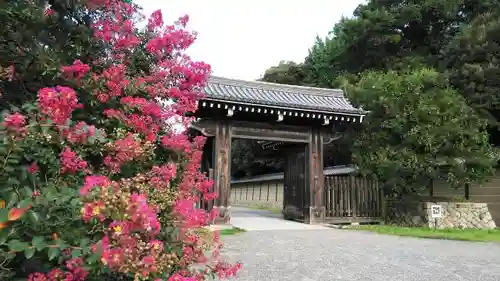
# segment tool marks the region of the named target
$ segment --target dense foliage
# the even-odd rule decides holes
[[[436,0],[386,1],[371,0],[357,8],[353,13],[353,17],[343,19],[333,28],[329,37],[323,40],[318,39],[312,48],[304,63],[307,78],[303,83],[312,83],[316,85],[331,85],[335,78],[343,74],[359,74],[366,70],[398,70],[402,68],[413,67],[423,64],[428,67],[436,67],[442,56],[442,52],[464,26],[483,13],[498,10],[500,3],[494,0],[448,0],[444,1]]]
[[[486,123],[467,105],[465,101],[454,89],[450,88],[441,74],[434,70],[423,68],[406,73],[399,73],[395,71],[364,73],[359,82],[354,85],[346,85],[350,100],[371,112],[364,121],[364,129],[352,136],[353,144],[352,149],[354,160],[365,172],[374,174],[396,194],[404,194],[418,192],[429,183],[429,179],[443,179],[456,186],[476,181],[491,173],[492,166],[496,158],[488,142],[488,136],[484,130]]]
[[[266,70],[261,80],[262,81],[292,85],[300,85],[301,81],[305,79],[301,65],[299,65],[293,62],[287,61],[282,61],[276,66],[274,66]]]
[[[266,71],[262,80],[277,83],[323,87],[345,87],[349,96],[366,109],[372,110],[362,131],[346,135],[346,143],[356,144],[350,147],[354,160],[365,172],[373,174],[393,186],[397,183],[402,191],[413,190],[415,186],[431,179],[445,177],[453,186],[485,178],[494,164],[495,152],[485,140],[487,128],[490,143],[496,146],[500,143],[497,124],[499,118],[498,103],[499,84],[497,80],[498,34],[498,13],[500,9],[500,2],[493,0],[439,0],[383,1],[371,0],[358,6],[351,17],[341,19],[332,29],[327,39],[317,38],[303,62],[285,62]],[[455,157],[468,158],[469,168],[447,161]],[[446,157],[447,168],[435,166],[442,161],[430,159]],[[453,147],[453,153],[443,149],[443,145]],[[370,83],[379,88],[370,91],[367,87]],[[481,119],[488,116],[488,129]],[[414,139],[411,134],[420,134],[422,139]],[[437,92],[443,94],[442,99],[436,99]],[[471,106],[477,113],[471,112],[467,105]],[[421,116],[430,110],[432,114]],[[453,114],[460,115],[453,119]]]
[[[492,126],[496,127],[500,117],[500,97],[499,93],[500,85],[500,67],[499,63],[500,55],[500,19],[497,13],[488,13],[478,16],[457,35],[443,51],[443,58],[440,62],[441,69],[448,70],[451,82],[477,111],[487,118]],[[499,144],[500,139],[494,141]]]
[[[196,110],[196,103],[210,74],[210,65],[192,61],[183,52],[195,41],[196,35],[184,29],[189,17],[182,17],[172,25],[164,24],[160,10],[153,13],[144,29],[139,29],[136,24],[141,17],[135,5],[121,0],[89,0],[85,1],[5,1],[1,3],[2,24],[11,29],[0,32],[1,102],[3,111],[0,126],[0,280],[56,281],[107,280],[203,280],[214,274],[224,277],[233,275],[241,265],[230,265],[220,259],[220,242],[217,234],[208,236],[201,229],[216,215],[194,207],[200,197],[207,199],[215,197],[209,190],[212,184],[199,170],[204,138],[191,139],[172,123],[185,127],[193,120],[189,113]]]
[[[36,93],[39,88],[46,86],[53,86],[63,82],[62,78],[58,76],[60,65],[71,65],[76,58],[80,59],[83,63],[87,63],[102,55],[106,48],[98,41],[92,39],[92,32],[91,25],[94,19],[100,16],[101,11],[76,8],[73,1],[39,0],[37,1],[1,1],[0,6],[0,23],[2,27],[0,31],[0,74],[3,78],[0,84],[0,88],[2,92],[2,101],[0,109],[10,104],[21,105],[23,101],[36,99]],[[50,4],[50,10],[45,9]]]

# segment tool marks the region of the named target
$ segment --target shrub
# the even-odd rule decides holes
[[[212,182],[199,170],[204,139],[200,137],[192,139],[172,124],[173,120],[184,127],[192,121],[191,112],[195,111],[210,72],[210,66],[201,62],[193,62],[183,52],[195,41],[195,34],[185,30],[188,18],[184,16],[172,25],[164,25],[160,10],[152,14],[144,30],[137,29],[138,6],[119,0],[74,1],[72,8],[89,14],[92,20],[93,48],[98,44],[101,48],[95,58],[85,63],[77,57],[71,65],[61,65],[49,86],[36,88],[36,102],[26,98],[22,105],[4,113],[0,131],[2,142],[0,146],[0,197],[4,205],[0,210],[0,280],[28,276],[29,281],[56,280],[104,280],[108,278],[139,280],[204,280],[212,274],[225,277],[235,274],[240,264],[230,265],[220,259],[220,242],[218,236],[201,235],[199,231],[214,215],[194,207],[197,200],[214,196],[209,192]],[[65,16],[48,8],[42,14],[48,22],[70,20]],[[19,82],[15,76],[4,77],[2,83]]]

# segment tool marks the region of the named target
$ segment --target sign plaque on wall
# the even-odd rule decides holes
[[[441,218],[442,216],[442,206],[440,205],[431,205],[431,217],[434,218]]]

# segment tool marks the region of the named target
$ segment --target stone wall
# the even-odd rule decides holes
[[[424,202],[413,199],[403,199],[399,200],[386,200],[386,222],[389,224],[395,224],[403,226],[417,227],[448,228],[470,228],[493,229],[496,225],[488,209],[488,204],[484,203],[460,202]],[[432,218],[431,211],[431,205],[440,205],[442,209],[442,218]]]

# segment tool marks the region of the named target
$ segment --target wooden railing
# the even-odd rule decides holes
[[[353,218],[374,218],[382,216],[382,194],[379,185],[375,180],[351,175],[326,175],[324,183],[324,197],[327,217],[338,218],[352,217]]]

